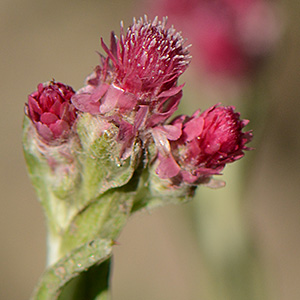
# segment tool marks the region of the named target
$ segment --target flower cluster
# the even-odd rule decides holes
[[[101,64],[96,67],[94,71],[86,80],[86,86],[79,90],[71,100],[78,110],[96,115],[101,115],[115,124],[119,127],[118,141],[123,144],[121,156],[125,159],[130,153],[130,148],[135,138],[144,135],[156,124],[163,124],[174,112],[177,108],[182,95],[182,86],[177,85],[178,78],[186,69],[190,61],[189,53],[180,34],[173,28],[166,28],[166,18],[162,22],[155,19],[151,22],[146,19],[134,20],[134,24],[125,33],[122,26],[119,40],[113,32],[111,36],[110,48],[108,48],[102,40],[102,46],[108,57],[100,56]],[[145,136],[141,140],[146,141]]]
[[[242,119],[232,106],[226,107],[218,104],[201,113],[199,109],[191,116],[181,115],[171,119],[178,107],[183,93],[183,84],[179,85],[179,78],[189,65],[191,58],[184,39],[173,27],[167,28],[166,19],[149,21],[147,17],[137,20],[125,31],[122,24],[119,38],[112,32],[109,46],[101,39],[104,55],[100,54],[100,63],[87,78],[84,86],[76,92],[69,86],[53,81],[38,85],[37,90],[29,95],[25,108],[25,116],[23,126],[23,148],[29,174],[47,218],[48,234],[48,267],[32,299],[53,298],[67,295],[66,283],[85,273],[104,275],[100,288],[93,286],[89,289],[97,299],[108,298],[108,277],[112,247],[131,214],[142,209],[152,208],[170,203],[181,203],[191,199],[198,185],[221,186],[212,177],[221,173],[227,163],[231,163],[242,157],[252,136],[251,131],[245,132],[244,128],[248,122]],[[58,274],[60,280],[50,277],[52,273]]]
[[[75,120],[85,114],[102,121],[96,124],[105,124],[105,129],[96,131],[101,135],[110,125],[118,129],[115,139],[119,146],[119,160],[124,161],[132,155],[134,146],[138,145],[141,153],[147,164],[155,166],[157,175],[163,179],[168,179],[177,184],[196,185],[205,181],[221,171],[227,163],[232,162],[242,157],[244,150],[250,150],[244,145],[251,140],[251,132],[243,132],[243,128],[247,124],[233,108],[216,105],[200,114],[197,110],[193,116],[179,116],[169,123],[168,120],[178,107],[182,94],[183,85],[178,85],[178,78],[187,68],[191,59],[183,37],[172,27],[166,28],[166,19],[149,21],[146,17],[135,21],[125,33],[122,25],[119,38],[112,32],[109,48],[101,39],[102,48],[107,55],[100,55],[100,63],[86,80],[86,85],[75,93],[70,87],[54,82],[38,86],[38,90],[30,95],[26,107],[27,113],[41,138],[49,144],[66,141],[69,134],[76,134]]]

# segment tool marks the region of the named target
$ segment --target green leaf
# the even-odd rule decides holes
[[[103,238],[116,239],[122,229],[125,225],[130,214],[134,196],[134,192],[128,191],[125,188],[123,189],[118,188],[107,192],[94,202],[87,206],[84,210],[77,214],[66,231],[63,233],[62,240],[61,253],[66,253],[78,245],[86,242],[97,236]]]
[[[88,270],[89,268],[106,260],[111,256],[113,241],[106,239],[95,239],[84,244],[74,249],[52,266],[45,271],[31,299],[32,300],[57,300],[64,286],[70,281],[81,273]],[[107,281],[107,277],[102,279]]]

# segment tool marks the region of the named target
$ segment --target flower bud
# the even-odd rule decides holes
[[[28,102],[25,106],[25,112],[34,125],[40,138],[47,144],[56,145],[60,144],[67,140],[70,134],[72,126],[76,118],[76,109],[70,101],[71,98],[75,93],[71,87],[58,82],[53,81],[43,84],[39,84],[37,90],[28,96]]]
[[[178,140],[170,141],[170,147],[171,151],[167,154],[159,153],[158,158],[160,162],[156,171],[161,178],[170,178],[176,176],[180,177],[185,183],[192,184],[207,183],[212,175],[220,174],[227,163],[233,162],[244,155],[244,150],[250,150],[244,145],[251,140],[253,134],[249,131],[244,133],[242,130],[248,122],[247,120],[240,120],[240,115],[234,111],[234,106],[224,107],[216,105],[202,113],[196,111],[192,117],[181,116],[173,121],[172,124],[182,124],[182,135]]]

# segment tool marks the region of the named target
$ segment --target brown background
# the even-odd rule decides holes
[[[0,0],[0,38],[1,128],[0,183],[1,196],[0,225],[1,242],[0,253],[0,300],[27,300],[44,267],[45,257],[45,227],[43,215],[27,175],[21,145],[21,130],[23,115],[23,107],[29,93],[35,89],[37,84],[54,78],[77,89],[82,86],[85,77],[99,61],[95,51],[100,49],[99,39],[102,35],[107,42],[110,30],[118,32],[119,22],[122,18],[127,26],[136,12],[136,4],[133,0],[127,1],[74,1]],[[249,181],[249,190],[245,210],[249,224],[256,236],[266,270],[269,274],[269,288],[273,290],[275,300],[300,299],[300,199],[299,195],[300,137],[299,97],[300,93],[300,46],[299,19],[300,9],[298,0],[281,1],[285,17],[285,33],[269,65],[271,76],[265,80],[272,93],[268,101],[271,107],[270,116],[263,142],[256,150],[257,159],[254,168],[254,174]],[[135,215],[126,227],[119,239],[121,245],[115,247],[115,262],[113,282],[114,300],[134,300],[199,299],[205,292],[206,280],[203,270],[203,262],[195,244],[190,223],[185,220],[185,213],[191,204],[181,206],[171,206],[156,210],[150,214],[146,213]],[[194,110],[196,105],[191,103],[190,111]],[[226,188],[233,187],[230,182]]]

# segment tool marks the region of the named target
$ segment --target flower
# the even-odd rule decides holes
[[[115,84],[126,91],[134,94],[138,96],[140,101],[147,101],[149,96],[156,96],[160,93],[171,88],[187,67],[189,63],[189,58],[187,48],[183,46],[184,41],[180,34],[172,27],[166,30],[166,17],[162,22],[158,21],[157,17],[151,22],[146,19],[135,20],[132,26],[129,27],[125,35],[122,33],[120,39],[120,47],[118,47],[116,38],[112,39],[112,46],[109,50],[102,41],[102,46],[112,60],[116,73]]]
[[[66,140],[70,134],[71,128],[76,118],[76,109],[70,101],[71,98],[75,93],[71,87],[55,81],[52,81],[44,84],[40,83],[37,88],[37,90],[28,96],[28,102],[25,106],[25,112],[34,125],[41,139],[48,144],[54,145],[55,144],[60,144]]]
[[[176,88],[178,78],[186,69],[190,61],[189,53],[180,34],[173,27],[166,29],[166,18],[162,22],[155,18],[152,22],[145,19],[134,20],[133,25],[129,27],[125,35],[122,25],[120,39],[118,39],[112,31],[110,47],[109,49],[101,38],[102,46],[107,55],[106,58],[100,55],[101,60],[100,65],[96,67],[95,71],[87,78],[85,87],[78,91],[72,100],[75,106],[80,110],[94,114],[106,114],[112,111],[127,112],[134,110],[138,111],[139,106],[146,105],[152,110],[158,107],[165,99],[179,93],[181,89]]]
[[[172,121],[172,125],[180,124],[182,127],[182,133],[179,139],[171,141],[164,147],[165,153],[158,148],[159,151],[158,156],[159,164],[156,171],[160,178],[171,178],[178,175],[183,181],[189,184],[197,184],[206,181],[213,175],[220,174],[227,163],[233,162],[241,158],[244,154],[244,150],[251,150],[246,145],[252,138],[252,134],[250,131],[246,132],[241,131],[248,124],[248,120],[240,120],[240,113],[234,112],[234,106],[225,107],[216,105],[200,114],[199,110],[194,113],[192,117],[181,116]]]
[[[185,70],[189,64],[190,60],[188,49],[184,45],[184,40],[174,28],[166,28],[166,18],[159,22],[157,18],[150,22],[146,17],[143,19],[135,20],[125,33],[122,25],[120,39],[112,32],[109,49],[101,38],[101,44],[108,57],[100,56],[100,63],[86,81],[86,85],[72,97],[72,102],[78,110],[96,115],[101,114],[120,128],[118,139],[124,146],[123,153],[129,148],[136,136],[145,134],[148,129],[159,124],[163,124],[165,120],[169,118],[177,108],[182,95],[182,85],[177,85],[178,78]]]

